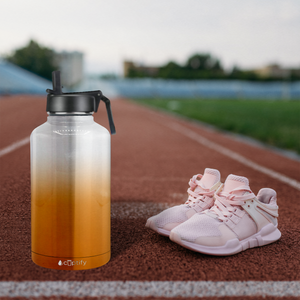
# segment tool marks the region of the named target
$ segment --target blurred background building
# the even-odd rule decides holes
[[[84,74],[83,68],[84,64],[84,55],[82,52],[76,51],[69,52],[65,51],[63,51],[55,54],[55,64],[58,65],[58,69],[61,71],[62,85],[65,87],[69,88],[73,87],[77,85],[83,80]]]
[[[261,68],[254,70],[256,74],[260,75],[262,77],[269,77],[280,78],[284,78],[288,77],[291,71],[290,69],[286,69],[277,64],[272,64]]]
[[[123,63],[123,76],[126,77],[134,77],[134,75],[139,74],[141,74],[145,76],[146,77],[156,77],[157,74],[158,76],[159,68],[160,67],[148,66],[144,66],[132,61],[128,61],[126,59]]]
[[[57,70],[61,70],[62,80],[62,85],[67,89],[73,88],[81,83],[84,77],[84,53],[77,51],[61,51],[59,52],[54,49],[45,46],[32,39],[24,46],[13,50],[10,54],[6,55],[1,59],[0,66],[0,94],[17,93],[29,93],[30,90],[33,93],[45,93],[45,84],[47,84],[47,88],[51,87],[52,71]]]

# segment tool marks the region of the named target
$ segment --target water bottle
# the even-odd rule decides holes
[[[63,93],[61,85],[60,71],[52,72],[53,90],[47,89],[47,109],[48,115],[47,122],[33,130],[30,140],[31,156],[31,241],[32,259],[35,264],[48,268],[66,270],[79,270],[95,268],[106,264],[110,258],[110,134],[105,128],[94,122],[93,112],[97,112],[98,106],[101,100],[105,103],[109,120],[111,134],[115,133],[114,125],[109,101],[100,90],[87,92]]]

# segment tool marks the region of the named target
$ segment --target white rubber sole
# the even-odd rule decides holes
[[[169,237],[170,235],[170,231],[160,228],[159,229],[151,219],[152,218],[148,219],[145,226],[148,228],[152,229],[153,230],[161,235]]]
[[[170,239],[180,245],[188,249],[205,254],[213,255],[218,256],[226,256],[235,254],[243,251],[247,249],[266,245],[274,242],[280,239],[281,235],[280,231],[272,224],[268,224],[262,228],[259,232],[243,240],[234,239],[227,241],[225,245],[213,247],[205,246],[182,240],[178,233],[172,232],[170,234]]]

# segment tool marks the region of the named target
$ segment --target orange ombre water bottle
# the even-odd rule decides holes
[[[38,265],[47,268],[69,270],[79,270],[95,268],[103,265],[109,261],[110,257],[110,134],[105,128],[94,122],[93,113],[97,111],[100,100],[105,101],[110,126],[111,134],[115,134],[115,130],[110,105],[110,101],[99,91],[71,93],[62,93],[59,71],[52,72],[53,90],[47,90],[47,109],[48,115],[47,122],[38,127],[32,132],[30,141],[31,149],[31,221],[32,261]]]

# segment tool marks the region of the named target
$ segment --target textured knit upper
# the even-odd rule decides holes
[[[180,224],[188,220],[192,215],[205,209],[210,208],[213,204],[213,199],[214,189],[210,189],[220,184],[220,174],[218,170],[206,168],[203,176],[199,174],[192,177],[189,183],[190,187],[188,190],[188,198],[185,204],[175,206],[167,209],[155,216],[151,217],[152,222],[159,228],[164,228],[167,224],[174,223],[174,227],[176,224]]]

